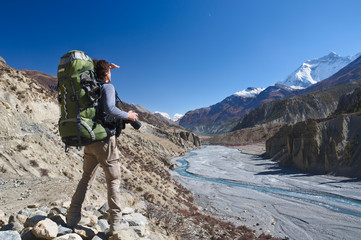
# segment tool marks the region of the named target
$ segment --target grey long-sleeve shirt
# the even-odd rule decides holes
[[[101,100],[101,104],[103,104],[103,109],[105,113],[118,119],[127,119],[128,117],[128,113],[121,110],[117,107],[116,108],[115,102],[116,98],[115,89],[113,85],[109,83],[102,84],[101,91],[102,96]]]

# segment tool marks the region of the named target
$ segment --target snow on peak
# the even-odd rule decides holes
[[[248,87],[247,89],[240,91],[239,91],[233,94],[240,97],[249,98],[257,96],[258,94],[264,90],[266,89],[264,88],[258,88]]]
[[[156,111],[155,114],[158,114],[163,117],[167,119],[170,119],[170,117],[168,113],[160,112]]]
[[[174,122],[178,120],[182,117],[183,117],[183,115],[178,113],[174,114],[174,115],[171,119],[168,113],[166,113],[157,111],[153,113],[156,115],[159,115],[163,117],[164,118],[174,121]]]
[[[184,115],[177,113],[173,116],[172,120],[175,122],[179,120],[179,119],[183,117],[183,116]]]
[[[299,89],[306,88],[309,86],[327,78],[334,74],[341,69],[361,55],[359,54],[352,56],[343,57],[334,52],[332,52],[327,55],[323,57],[310,60],[308,60],[305,62],[296,70],[284,80],[277,83],[288,86],[294,89]]]

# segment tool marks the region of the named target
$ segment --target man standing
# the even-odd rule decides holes
[[[114,86],[111,83],[111,70],[120,67],[114,64],[110,64],[105,60],[97,60],[93,59],[97,79],[101,84],[101,97],[99,103],[99,111],[101,118],[101,124],[109,130],[110,137],[105,140],[93,143],[84,147],[84,152],[83,175],[72,198],[71,204],[67,214],[67,226],[73,228],[78,224],[81,218],[81,210],[83,201],[92,181],[95,177],[97,168],[101,166],[105,173],[107,188],[107,193],[110,217],[110,232],[113,233],[125,227],[129,224],[122,220],[122,214],[120,204],[120,182],[121,178],[119,154],[116,143],[116,126],[113,124],[116,119],[127,119],[133,121],[138,120],[138,114],[132,111],[125,112],[116,107],[116,94]]]

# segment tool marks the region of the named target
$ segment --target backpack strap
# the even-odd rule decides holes
[[[77,131],[77,136],[78,144],[77,149],[80,150],[82,149],[81,134],[80,130],[81,122],[80,110],[79,101],[77,94],[75,94],[75,90],[74,85],[72,80],[70,80],[72,91],[73,96],[71,97],[74,97],[76,110],[77,112]],[[66,144],[65,148],[65,152],[66,151],[68,147]]]

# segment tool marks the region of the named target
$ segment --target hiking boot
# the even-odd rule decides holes
[[[76,227],[80,221],[81,219],[81,214],[79,213],[67,213],[66,219],[67,225],[67,227],[72,228]]]
[[[129,228],[129,224],[128,222],[123,220],[118,220],[120,221],[116,221],[110,225],[110,232],[112,235],[116,232],[120,232],[118,231]]]

